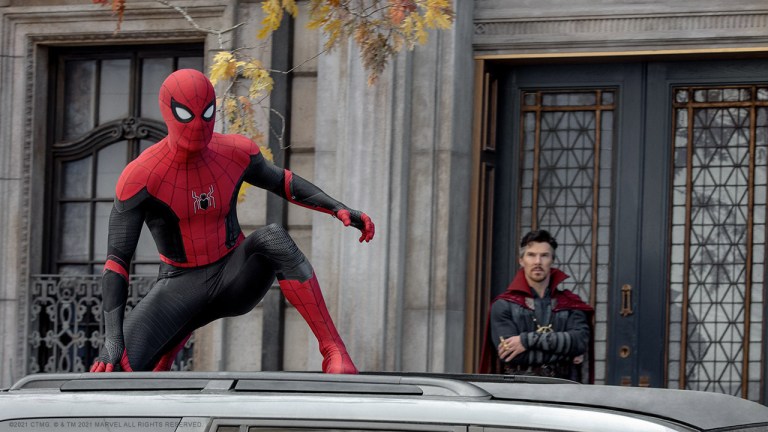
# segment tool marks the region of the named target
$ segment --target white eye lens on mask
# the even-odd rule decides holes
[[[193,117],[191,113],[185,109],[179,106],[175,106],[177,107],[174,107],[175,114],[178,119],[182,121],[191,119]]]
[[[213,103],[211,103],[202,115],[202,118],[207,121],[211,119],[213,116],[215,109],[214,110],[215,107]]]

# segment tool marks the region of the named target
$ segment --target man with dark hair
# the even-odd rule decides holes
[[[485,351],[481,363],[481,372],[502,372],[508,374],[545,376],[571,379],[578,378],[577,371],[588,349],[590,338],[590,321],[593,309],[572,292],[557,286],[570,276],[551,266],[555,259],[556,241],[546,230],[536,230],[526,234],[521,241],[519,263],[521,267],[506,291],[492,301],[490,315],[490,337],[486,342],[487,347],[496,347]]]

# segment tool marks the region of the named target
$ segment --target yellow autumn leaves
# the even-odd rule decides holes
[[[373,84],[384,69],[389,59],[404,48],[413,49],[416,44],[425,44],[428,39],[428,29],[450,29],[454,19],[452,0],[309,0],[310,17],[308,26],[313,29],[320,29],[326,37],[325,50],[331,50],[341,41],[352,37],[359,46],[362,62],[369,74],[369,84]],[[248,73],[256,82],[248,92],[269,91],[271,86],[267,71],[254,61],[237,61],[232,53],[230,59],[220,58],[212,69],[220,78],[229,77],[242,67],[243,76],[249,78]],[[258,34],[258,38],[265,38],[280,27],[285,11],[295,18],[299,11],[295,0],[262,0],[261,6],[264,17],[261,22],[262,27]],[[118,30],[123,17],[127,0],[91,0],[95,4],[111,5],[114,13],[118,16]],[[188,21],[193,19],[185,14]],[[166,4],[164,0],[156,0]]]
[[[373,84],[384,69],[389,59],[404,48],[412,49],[417,45],[427,43],[429,29],[447,29],[451,27],[454,17],[451,0],[309,0],[309,28],[321,30],[326,35],[325,49],[330,50],[343,40],[351,37],[360,48],[361,61],[369,74],[368,83]],[[227,83],[219,104],[228,132],[242,134],[261,144],[264,139],[256,124],[254,105],[273,89],[273,81],[268,70],[257,59],[237,58],[237,51],[221,51],[214,57],[210,70],[210,78],[214,85],[222,81]],[[285,12],[295,18],[299,11],[295,0],[262,0],[261,5],[263,16],[259,38],[266,37],[279,28]],[[236,88],[240,79],[249,80],[247,96],[236,96]]]
[[[248,137],[260,145],[264,154],[268,159],[272,160],[271,152],[266,146],[262,146],[264,138],[256,123],[256,113],[255,106],[273,89],[273,81],[268,70],[257,59],[238,59],[232,52],[222,51],[214,57],[210,68],[209,77],[214,86],[221,82],[227,83],[223,92],[219,92],[220,96],[217,100],[217,104],[224,119],[227,132],[240,134]],[[236,87],[241,78],[249,81],[247,96],[236,95]]]
[[[215,86],[219,80],[231,81],[241,76],[251,81],[248,92],[249,98],[256,99],[265,95],[272,90],[273,82],[268,70],[264,68],[260,61],[253,59],[246,61],[236,59],[232,52],[222,51],[217,54],[214,58],[210,70],[210,80]]]
[[[359,47],[361,60],[368,73],[368,85],[374,84],[390,59],[404,48],[410,49],[427,43],[429,29],[450,29],[454,19],[454,14],[450,0],[309,0],[309,28],[322,30],[326,38],[324,48],[329,51],[346,39],[353,38]],[[254,102],[273,89],[273,82],[268,72],[257,59],[238,59],[233,52],[220,52],[214,58],[210,70],[210,78],[214,85],[220,81],[228,82],[224,96],[220,97],[219,105],[230,133],[238,133],[249,137],[259,144],[266,158],[272,161],[272,156],[267,147],[262,145],[264,136],[259,132],[255,120]],[[286,12],[295,18],[299,11],[295,0],[262,0],[261,8],[264,16],[258,38],[265,38],[278,29]],[[240,77],[250,80],[247,97],[234,95],[232,90]],[[240,191],[238,200],[242,201],[245,190],[244,186]]]
[[[308,25],[309,29],[320,29],[326,37],[325,50],[331,50],[341,41],[352,37],[359,47],[362,62],[369,75],[368,82],[373,85],[384,69],[389,59],[404,48],[412,49],[418,44],[425,44],[428,39],[428,29],[447,29],[451,27],[454,17],[451,0],[309,0],[310,15]],[[294,0],[263,0],[262,9],[265,15],[259,37],[264,37],[278,28],[285,11],[295,17],[298,11]]]
[[[369,73],[368,84],[373,84],[384,69],[390,58],[405,48],[412,49],[417,45],[427,44],[429,29],[450,29],[454,19],[452,0],[309,0],[309,28],[322,30],[326,38],[325,49],[331,50],[342,41],[352,37],[359,47],[362,64]],[[252,80],[248,94],[254,99],[271,90],[273,84],[268,71],[256,60],[236,59],[234,52],[222,52],[217,55],[211,68],[211,79],[236,81],[239,76]],[[300,11],[295,0],[261,0],[263,16],[258,38],[265,38],[278,29],[286,11],[295,18]],[[112,6],[113,11],[118,15],[118,29],[123,17],[127,0],[90,0],[94,3]],[[188,21],[193,19],[185,14]]]
[[[298,14],[298,8],[294,0],[262,0],[262,10],[264,14],[264,18],[261,23],[262,24],[262,28],[256,37],[261,38],[266,38],[271,32],[276,31],[279,27],[283,17],[283,10],[287,11],[294,19]]]
[[[223,51],[214,56],[209,72],[209,78],[214,86],[221,82],[226,83],[224,90],[217,99],[217,105],[223,117],[226,132],[243,135],[249,138],[258,144],[263,155],[266,159],[273,161],[273,156],[270,149],[264,142],[264,137],[256,122],[257,115],[255,107],[273,88],[273,81],[268,70],[257,59],[238,59],[233,52]],[[241,78],[251,81],[248,87],[247,95],[236,95],[236,87]],[[242,202],[245,198],[245,191],[251,186],[247,183],[243,183],[238,194],[238,202]]]
[[[398,6],[393,6],[390,10],[390,16],[393,22],[398,22],[403,35],[398,38],[397,43],[405,43],[409,49],[413,49],[416,43],[421,44],[426,44],[428,37],[427,29],[449,29],[453,21],[453,14],[449,0],[427,0],[420,2],[423,13],[414,13],[416,10],[414,4],[417,2],[411,1],[400,0]],[[395,20],[400,18],[400,22]]]

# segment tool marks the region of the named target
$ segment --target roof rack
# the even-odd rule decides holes
[[[439,373],[409,372],[359,372],[362,375],[390,376],[389,375],[405,377],[412,376],[421,378],[426,376],[431,378],[457,380],[461,381],[470,382],[521,383],[536,384],[574,384],[579,385],[582,383],[566,379],[561,378],[526,375],[479,374]]]
[[[44,391],[57,390],[61,392],[154,391],[220,393],[224,392],[299,393],[406,395],[416,396],[421,395],[488,399],[492,396],[481,388],[463,380],[452,379],[447,375],[433,377],[413,374],[379,374],[337,375],[309,372],[143,372],[120,373],[38,374],[27,376],[11,387],[9,391]]]

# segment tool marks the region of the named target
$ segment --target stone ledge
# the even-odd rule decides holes
[[[768,26],[768,11],[764,11],[693,14],[677,14],[630,16],[597,16],[572,18],[566,17],[525,19],[475,20],[474,26],[473,45],[475,51],[553,51],[593,49],[597,51],[614,50],[663,49],[673,47],[683,48],[694,46],[738,46],[764,44],[768,39],[765,30]]]

